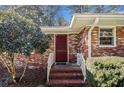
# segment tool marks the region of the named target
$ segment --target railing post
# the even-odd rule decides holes
[[[81,54],[77,53],[77,65],[80,65],[80,55]]]
[[[79,67],[83,70],[82,71],[84,78],[84,82],[86,79],[86,68],[85,61],[84,57],[82,53],[77,53],[77,64],[81,66]]]
[[[53,55],[54,57],[53,53],[50,53],[48,58],[47,71],[47,82],[49,82],[49,76],[51,68],[54,62],[54,60]]]

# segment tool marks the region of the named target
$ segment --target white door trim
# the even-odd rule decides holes
[[[67,34],[67,65],[69,62],[69,34]]]

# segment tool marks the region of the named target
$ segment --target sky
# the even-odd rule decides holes
[[[70,23],[70,22],[72,18],[72,17],[69,10],[65,7],[64,6],[60,13],[60,15],[62,15],[65,19],[66,21]]]
[[[64,17],[66,21],[70,23],[72,18],[71,14],[70,13],[69,8],[68,10],[66,6],[63,6],[62,10],[60,11],[60,15]],[[124,5],[120,5],[119,7],[118,5],[117,11],[120,13],[124,13]],[[106,11],[110,8],[107,4],[105,7]],[[90,10],[93,12],[94,10],[95,9]]]

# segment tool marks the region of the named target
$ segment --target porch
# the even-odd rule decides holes
[[[50,86],[63,86],[68,87],[66,86],[73,87],[82,86],[86,86],[86,72],[85,61],[84,57],[82,53],[78,53],[80,45],[79,47],[79,45],[81,41],[80,40],[79,34],[55,34],[50,36],[52,36],[52,41],[51,45],[53,50],[52,51],[49,55],[47,63],[48,63],[47,72],[47,85]]]

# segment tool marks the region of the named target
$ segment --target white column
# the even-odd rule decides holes
[[[88,31],[88,58],[91,58],[91,31]]]
[[[99,21],[99,18],[95,18],[95,20],[93,24],[89,30],[88,33],[88,58],[91,58],[91,52],[92,54],[91,45],[91,34],[93,29]]]

